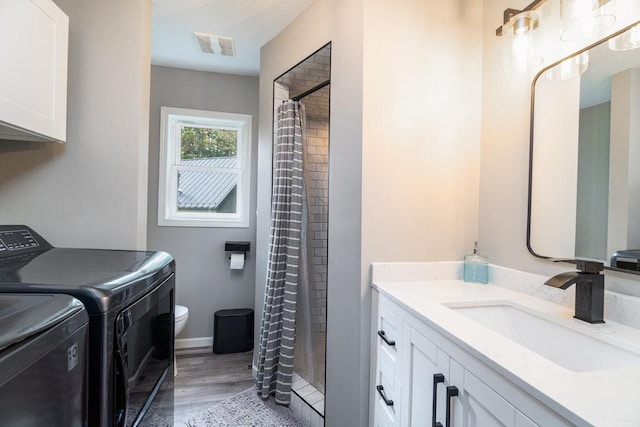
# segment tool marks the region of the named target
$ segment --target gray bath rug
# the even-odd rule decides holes
[[[263,400],[257,394],[257,390],[253,387],[222,401],[198,416],[192,418],[187,421],[187,427],[302,427],[288,407],[276,404],[273,398]]]

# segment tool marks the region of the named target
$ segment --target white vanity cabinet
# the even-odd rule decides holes
[[[374,370],[378,375],[372,380],[374,412],[372,426],[437,426],[474,427],[507,426],[520,427],[573,425],[545,406],[437,331],[393,301],[374,290],[373,295],[374,334],[376,341],[372,347]],[[381,384],[388,400],[393,400],[393,405],[387,405],[377,389]],[[381,331],[385,337],[393,337],[396,345],[390,346],[379,336]],[[389,353],[395,356],[394,362],[390,363]],[[447,422],[447,404],[450,415]]]
[[[52,0],[3,0],[0,4],[0,139],[25,140],[51,140],[61,142],[66,139],[67,69],[69,19]]]

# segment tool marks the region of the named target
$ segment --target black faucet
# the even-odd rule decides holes
[[[545,284],[551,286],[562,289],[566,289],[573,284],[576,284],[575,305],[575,318],[591,323],[604,323],[603,311],[604,307],[604,275],[600,274],[604,267],[603,263],[592,261],[582,261],[578,260],[577,265],[578,271],[562,273],[555,276],[546,281]]]

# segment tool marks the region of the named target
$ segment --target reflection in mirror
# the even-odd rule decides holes
[[[534,80],[532,97],[529,217],[527,244],[533,254],[540,257],[563,259],[590,259],[602,261],[609,267],[640,273],[640,119],[640,38],[640,25],[627,29],[581,52],[542,71]]]

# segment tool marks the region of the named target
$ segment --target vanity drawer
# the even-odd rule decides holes
[[[401,386],[399,382],[391,372],[386,367],[379,364],[376,372],[375,391],[374,389],[375,397],[376,427],[381,426],[389,427],[399,425],[399,420],[397,412],[400,408]]]
[[[396,378],[400,378],[401,373],[400,368],[401,353],[403,337],[402,336],[402,322],[400,318],[392,312],[389,308],[382,304],[378,304],[377,329],[377,352],[378,366],[387,368]]]

